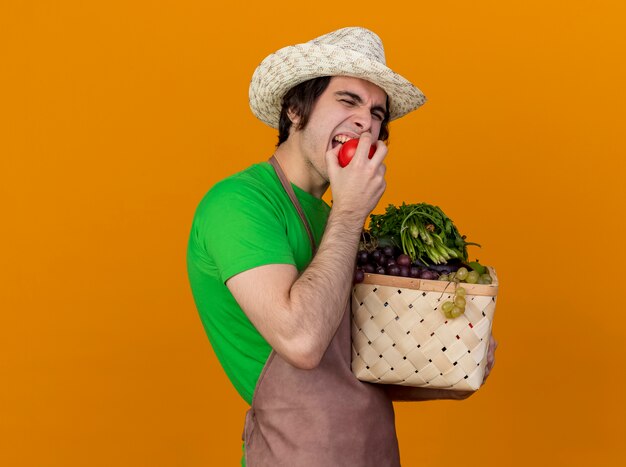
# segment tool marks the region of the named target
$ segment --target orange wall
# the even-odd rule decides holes
[[[553,465],[617,465],[625,461],[625,319],[622,287],[624,266],[626,73],[623,1],[542,1],[412,2],[401,7],[372,1],[348,5],[322,0],[306,11],[296,11],[297,3],[282,1],[255,7],[199,1],[3,2],[0,8],[0,366],[0,464],[10,466],[174,466],[237,465],[244,408],[217,363],[197,317],[186,278],[185,249],[191,218],[201,196],[217,180],[271,154],[276,133],[254,119],[247,106],[247,88],[252,71],[265,54],[349,24],[370,27],[384,39],[389,64],[418,85],[430,99],[422,109],[392,125],[387,191],[378,210],[391,203],[424,201],[440,205],[468,237],[484,246],[472,254],[497,269],[502,283],[494,329],[500,342],[496,367],[487,385],[468,401],[398,404],[397,417],[404,466],[524,466],[541,459]]]

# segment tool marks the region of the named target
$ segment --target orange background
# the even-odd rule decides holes
[[[248,82],[255,67],[269,52],[350,24],[370,27],[384,39],[389,65],[421,87],[430,100],[422,109],[392,124],[387,189],[378,210],[391,203],[424,201],[440,205],[470,239],[484,245],[470,253],[496,268],[502,283],[494,327],[499,343],[496,368],[485,387],[465,402],[399,403],[396,414],[404,466],[522,466],[544,461],[553,465],[618,465],[624,462],[626,341],[623,288],[626,83],[626,9],[623,1],[542,1],[413,2],[406,4],[314,2],[306,11],[290,0],[257,6],[199,1],[115,2],[3,2],[0,8],[0,367],[0,464],[10,466],[197,466],[238,464],[245,406],[218,365],[197,316],[186,278],[185,251],[192,214],[203,193],[217,180],[270,155],[277,135],[253,117],[247,105]]]

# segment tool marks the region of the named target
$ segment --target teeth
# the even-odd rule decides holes
[[[338,135],[334,137],[334,140],[340,142],[340,143],[344,143],[352,138],[349,137],[345,135]]]

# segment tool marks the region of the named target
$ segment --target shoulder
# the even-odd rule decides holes
[[[195,228],[201,230],[218,225],[224,230],[229,230],[229,226],[239,225],[245,219],[251,222],[267,221],[271,218],[280,219],[284,196],[280,183],[271,165],[267,163],[258,163],[247,168],[216,183],[204,196],[198,205],[194,217]]]
[[[207,193],[204,197],[201,203],[211,203],[216,201],[231,202],[236,202],[240,200],[252,199],[257,198],[262,199],[267,197],[276,191],[275,188],[278,184],[278,180],[269,163],[260,163],[253,165],[242,171],[228,177],[215,184]]]
[[[254,165],[215,184],[206,194],[197,207],[192,224],[190,248],[200,256],[210,259],[220,270],[224,280],[237,273],[268,262],[287,262],[291,264],[292,259],[285,247],[286,228],[285,203],[278,188],[283,189],[272,167],[267,162]]]

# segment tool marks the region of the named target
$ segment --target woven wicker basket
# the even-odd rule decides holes
[[[487,361],[487,352],[496,302],[498,282],[495,270],[489,268],[493,281],[491,285],[459,284],[466,289],[466,312],[458,318],[446,319],[439,307],[443,302],[453,297],[456,284],[445,281],[436,281],[370,274],[366,274],[363,282],[355,285],[352,296],[352,371],[358,379],[367,382],[458,390],[477,390],[482,383]]]

